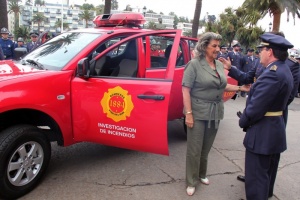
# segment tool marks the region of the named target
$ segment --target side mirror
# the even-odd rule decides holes
[[[14,49],[15,59],[13,60],[21,60],[22,57],[27,54],[27,49],[24,47],[18,47]]]
[[[79,77],[85,78],[89,78],[90,76],[90,66],[88,58],[84,58],[80,60],[77,65],[77,73]]]

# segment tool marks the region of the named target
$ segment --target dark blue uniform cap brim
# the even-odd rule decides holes
[[[283,37],[281,36],[270,33],[264,33],[264,34],[260,36],[262,43],[256,48],[268,47],[278,49],[282,49],[286,50],[295,47],[290,42]],[[269,45],[266,45],[267,44]]]

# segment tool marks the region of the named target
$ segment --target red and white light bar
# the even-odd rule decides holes
[[[97,16],[94,18],[93,22],[97,27],[110,26],[133,26],[138,27],[146,22],[143,15],[140,13],[118,13],[114,14],[105,14]]]

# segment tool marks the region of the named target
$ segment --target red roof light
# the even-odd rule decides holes
[[[114,14],[107,14],[96,16],[93,21],[93,23],[97,26],[95,27],[108,26],[127,26],[140,27],[140,25],[144,24],[146,21],[141,13],[118,13]]]

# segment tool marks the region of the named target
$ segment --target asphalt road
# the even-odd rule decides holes
[[[196,199],[215,200],[240,200],[245,198],[244,184],[236,180],[236,176],[244,172],[244,148],[242,144],[244,134],[238,126],[236,112],[243,109],[246,99],[240,97],[236,101],[231,100],[225,103],[225,118],[221,122],[219,131],[209,157],[208,177],[212,183],[208,186],[199,183],[194,196],[188,197],[185,191],[185,162],[186,142],[184,138],[182,124],[180,120],[170,122],[168,127],[170,156],[164,156],[121,149],[88,143],[82,143],[68,147],[59,147],[53,143],[52,157],[48,171],[43,181],[32,192],[21,198],[23,200],[42,199],[65,200],[73,199],[80,200],[170,200]],[[273,200],[295,200],[300,199],[299,187],[300,183],[300,99],[298,98],[290,105],[289,114],[289,119],[287,128],[288,150],[282,154],[275,187]]]

